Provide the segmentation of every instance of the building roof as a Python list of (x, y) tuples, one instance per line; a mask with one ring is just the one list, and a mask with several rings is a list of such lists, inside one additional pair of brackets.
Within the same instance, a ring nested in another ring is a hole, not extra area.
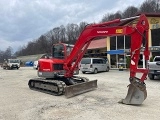
[[(148, 17), (160, 17), (160, 13), (139, 13), (134, 16), (140, 16), (141, 14), (145, 14), (147, 18)], [(137, 18), (133, 19), (132, 19), (124, 21), (119, 24), (119, 26), (122, 26), (136, 19)]]
[(107, 46), (107, 42), (106, 38), (102, 38), (104, 39), (93, 40), (90, 44), (88, 48), (89, 49), (103, 48), (105, 48)]
[(160, 17), (160, 13), (139, 13), (135, 15), (137, 16), (143, 14), (144, 14), (148, 17)]

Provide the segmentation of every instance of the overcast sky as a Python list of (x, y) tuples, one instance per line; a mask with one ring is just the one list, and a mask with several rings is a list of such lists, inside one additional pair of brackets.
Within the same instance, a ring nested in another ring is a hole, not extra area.
[(28, 41), (31, 41), (38, 38), (41, 35), (45, 33), (55, 27), (59, 27), (60, 25), (64, 25), (64, 26), (68, 23), (74, 23), (78, 24), (83, 21), (87, 22), (88, 23), (99, 22), (105, 14), (110, 13), (114, 13), (120, 10), (121, 11), (132, 5), (133, 6), (138, 7), (146, 0), (0, 0), (0, 50), (6, 50), (7, 47), (10, 46), (13, 48), (14, 52), (20, 48), (20, 46), (22, 46), (28, 43)]

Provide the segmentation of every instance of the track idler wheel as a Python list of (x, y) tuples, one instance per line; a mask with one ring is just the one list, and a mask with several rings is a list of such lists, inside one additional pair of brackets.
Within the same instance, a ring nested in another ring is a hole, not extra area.
[(141, 79), (135, 78), (131, 78), (130, 80), (131, 84), (128, 85), (129, 89), (128, 87), (128, 92), (126, 98), (121, 100), (121, 101), (118, 102), (120, 103), (126, 104), (129, 105), (141, 105), (146, 98), (147, 96), (146, 86), (144, 82), (143, 84), (140, 80)]

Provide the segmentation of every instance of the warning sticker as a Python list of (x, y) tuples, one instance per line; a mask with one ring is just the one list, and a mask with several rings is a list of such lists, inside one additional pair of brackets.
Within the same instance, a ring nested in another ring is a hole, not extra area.
[(116, 33), (123, 33), (123, 29), (116, 29)]

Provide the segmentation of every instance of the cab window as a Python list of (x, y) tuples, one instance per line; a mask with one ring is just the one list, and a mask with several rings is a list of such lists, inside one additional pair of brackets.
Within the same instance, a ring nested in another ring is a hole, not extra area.
[(52, 57), (57, 58), (64, 59), (65, 55), (64, 54), (64, 46), (61, 44), (53, 46), (52, 51)]

